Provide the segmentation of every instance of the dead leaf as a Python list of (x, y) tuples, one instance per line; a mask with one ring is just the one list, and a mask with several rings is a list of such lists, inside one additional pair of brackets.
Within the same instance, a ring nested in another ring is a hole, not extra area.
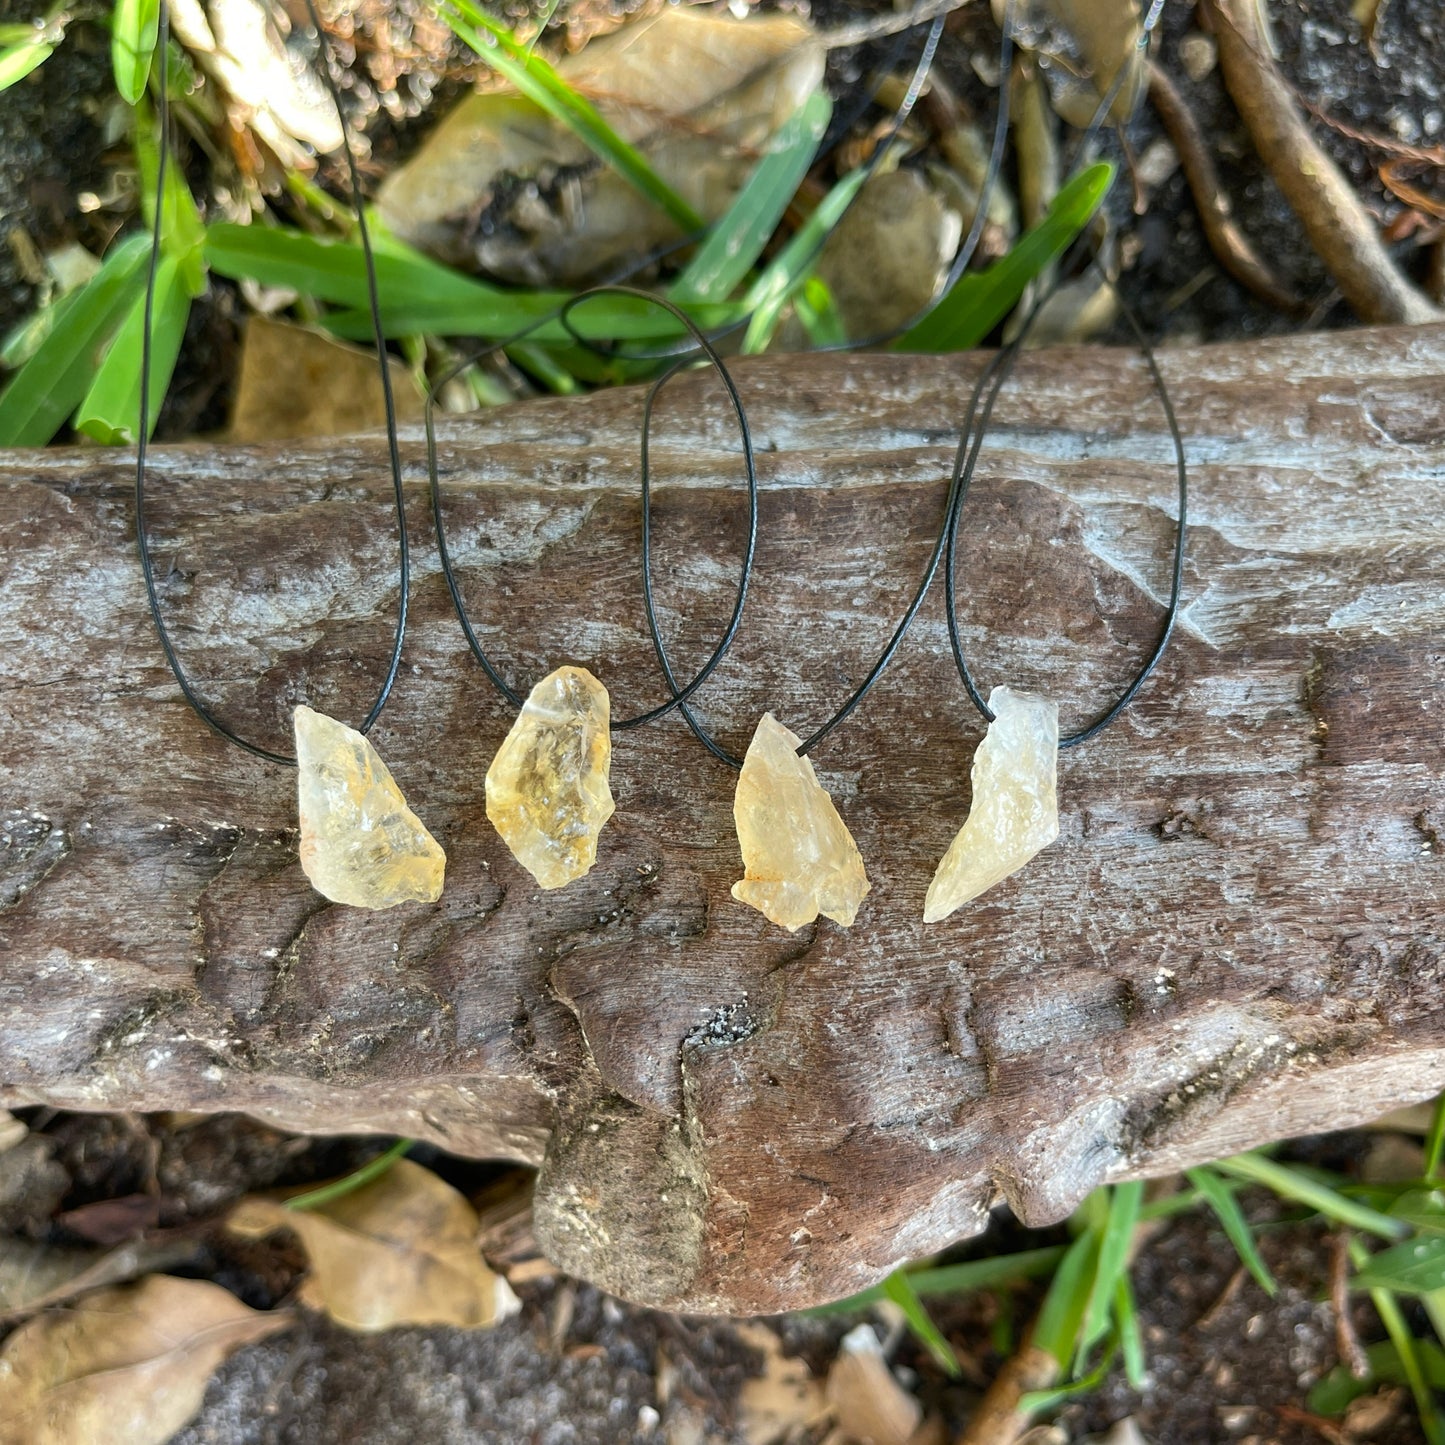
[(55, 1143), (43, 1134), (29, 1134), (0, 1154), (0, 1230), (38, 1232), (47, 1225), (71, 1183), (68, 1171), (53, 1158)]
[(0, 1445), (95, 1445), (99, 1442), (122, 1442), (126, 1445), (162, 1445), (198, 1412), (211, 1374), (231, 1352), (290, 1325), (289, 1314), (255, 1312), (213, 1283), (152, 1275), (138, 1283), (90, 1295), (70, 1309), (47, 1314), (20, 1327), (0, 1349)]
[(907, 1445), (922, 1424), (923, 1411), (917, 1400), (900, 1386), (888, 1366), (873, 1327), (863, 1323), (844, 1336), (828, 1375), (825, 1392), (840, 1431), (857, 1445)]
[[(347, 344), (319, 331), (262, 316), (253, 316), (247, 321), (229, 439), (244, 443), (349, 434), (385, 425), (385, 410), (376, 354)], [(410, 374), (400, 364), (392, 363), (392, 387), (397, 416), (401, 421), (420, 420), (425, 407)]]
[[(1073, 126), (1083, 129), (1090, 124), (1097, 108), (1123, 70), (1124, 77), (1108, 114), (1111, 120), (1125, 123), (1136, 109), (1146, 84), (1145, 53), (1138, 45), (1142, 27), (1137, 0), (1023, 0), (1015, 5), (1014, 26), (1020, 46), (1037, 54), (1056, 111)], [(1002, 23), (1005, 0), (994, 0), (995, 17)]]
[(285, 46), (274, 14), (259, 0), (209, 0), (204, 9), (198, 0), (173, 0), (169, 7), (171, 28), (224, 95), (228, 117), (237, 131), (248, 128), (263, 141), (285, 168), (315, 169), (311, 148), (325, 154), (340, 148), (344, 138), (337, 112), (318, 77)]
[(865, 337), (889, 332), (909, 321), (933, 300), (962, 237), (963, 218), (921, 173), (912, 169), (873, 175), (829, 237), (818, 258), (817, 270), (828, 286), (848, 336)]
[(116, 1245), (159, 1226), (161, 1201), (156, 1195), (133, 1194), (94, 1202), (56, 1215), (56, 1223), (82, 1238), (101, 1245)]
[(801, 1429), (810, 1429), (827, 1417), (829, 1410), (822, 1386), (803, 1360), (784, 1355), (781, 1341), (773, 1331), (760, 1324), (744, 1323), (737, 1327), (738, 1338), (763, 1355), (762, 1375), (745, 1380), (738, 1397), (739, 1422), (748, 1445), (776, 1445)]
[(201, 1248), (196, 1238), (177, 1238), (130, 1242), (110, 1251), (63, 1247), (14, 1239), (0, 1240), (0, 1325), (10, 1323), (95, 1289), (127, 1282), (145, 1274), (192, 1262)]
[(283, 1228), (297, 1235), (310, 1258), (311, 1272), (298, 1295), (302, 1303), (327, 1313), (334, 1321), (358, 1331), (378, 1331), (402, 1325), (451, 1325), (469, 1328), (488, 1327), (516, 1312), (521, 1305), (505, 1281), (486, 1265), (476, 1244), (478, 1218), (464, 1197), (427, 1169), (403, 1158), (377, 1179), (314, 1210), (291, 1210), (277, 1200), (255, 1197), (241, 1201), (230, 1217), (227, 1228), (243, 1237), (258, 1238)]
[[(576, 284), (680, 236), (677, 225), (539, 108), (504, 86), (467, 98), (448, 114), (413, 159), (390, 174), (378, 192), (377, 209), (396, 234), (450, 262), (525, 284)], [(660, 175), (707, 220), (720, 216), (776, 131), (822, 83), (825, 56), (810, 25), (782, 14), (738, 20), (727, 13), (670, 5), (586, 46), (558, 63), (558, 71), (593, 102), (622, 137), (640, 148)]]

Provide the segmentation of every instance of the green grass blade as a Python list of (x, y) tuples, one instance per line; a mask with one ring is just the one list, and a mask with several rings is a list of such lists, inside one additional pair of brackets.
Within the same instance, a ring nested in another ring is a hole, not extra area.
[(319, 1208), (362, 1187), (385, 1174), (412, 1148), (415, 1141), (410, 1139), (400, 1139), (386, 1150), (346, 1176), (285, 1201), (284, 1208), (295, 1211), (305, 1211)]
[(581, 389), (577, 380), (548, 348), (526, 343), (520, 343), (507, 348), (507, 355), (515, 364), (555, 395), (576, 395)]
[[(909, 1285), (920, 1299), (942, 1295), (962, 1295), (1045, 1275), (1056, 1268), (1066, 1253), (1066, 1246), (1053, 1246), (908, 1272)], [(814, 1308), (804, 1313), (820, 1316), (858, 1311), (886, 1298), (883, 1285), (879, 1284), (840, 1301)]]
[(1445, 1152), (1445, 1094), (1442, 1094), (1435, 1103), (1425, 1147), (1425, 1178), (1432, 1180), (1439, 1175), (1442, 1157)]
[(725, 214), (713, 226), (707, 238), (669, 291), (672, 300), (680, 302), (726, 299), (746, 277), (767, 244), (810, 167), (832, 113), (832, 103), (825, 92), (815, 92), (781, 128), (768, 154), (759, 162)]
[(1053, 1356), (1062, 1370), (1068, 1368), (1088, 1305), (1093, 1282), (1097, 1273), (1100, 1235), (1089, 1229), (1070, 1245), (1053, 1278), (1038, 1317), (1032, 1339), (1033, 1345)]
[(1445, 1289), (1445, 1236), (1432, 1234), (1403, 1241), (1369, 1257), (1368, 1262), (1361, 1267), (1354, 1281), (1359, 1287), (1388, 1289), (1392, 1292), (1415, 1295), (1431, 1294)]
[[(1371, 1288), (1369, 1292), (1371, 1300), (1397, 1353), (1404, 1376), (1414, 1398), (1423, 1433), (1430, 1445), (1445, 1445), (1445, 1419), (1441, 1418), (1423, 1360), (1422, 1342), (1416, 1340), (1409, 1328), (1393, 1292), (1386, 1288)], [(1351, 1239), (1349, 1246), (1351, 1262), (1359, 1272), (1352, 1284), (1358, 1282), (1372, 1260), (1359, 1239)]]
[[(123, 445), (135, 442), (140, 405), (140, 385), (145, 302), (143, 289), (133, 302), (75, 414), (75, 428), (105, 445)], [(151, 363), (147, 435), (152, 433), (180, 351), (191, 303), (181, 257), (163, 256), (157, 267), (152, 324)]]
[(1127, 1380), (1133, 1390), (1142, 1391), (1146, 1382), (1146, 1369), (1142, 1335), (1131, 1284), (1127, 1274), (1121, 1274), (1114, 1288), (1113, 1312), (1123, 1356)]
[[(199, 296), (205, 289), (208, 280), (204, 251), (206, 228), (183, 172), (173, 157), (168, 157), (160, 206), (160, 241), (162, 255), (174, 256), (180, 263), (180, 273), (190, 296)], [(148, 226), (155, 226), (156, 185), (159, 163), (158, 146), (148, 104), (137, 107), (135, 141), (143, 215)]]
[(116, 0), (112, 22), (112, 63), (117, 90), (130, 105), (136, 106), (145, 94), (157, 41), (159, 8), (159, 0)]
[(1279, 1195), (1307, 1206), (1335, 1222), (1357, 1228), (1390, 1240), (1398, 1240), (1408, 1232), (1408, 1227), (1402, 1222), (1343, 1196), (1335, 1190), (1302, 1172), (1257, 1154), (1247, 1153), (1218, 1161), (1213, 1167), (1220, 1172), (1269, 1188)]
[(49, 442), (86, 393), (104, 349), (144, 285), (143, 265), (150, 249), (148, 237), (137, 235), (114, 247), (98, 273), (71, 297), (42, 342), (0, 396), (0, 447), (40, 446)]
[(795, 315), (807, 334), (810, 344), (815, 347), (841, 346), (847, 342), (846, 328), (831, 291), (821, 277), (813, 273), (793, 295)]
[(898, 1306), (913, 1333), (949, 1378), (958, 1378), (961, 1373), (955, 1353), (923, 1305), (906, 1273), (897, 1269), (881, 1283), (884, 1296)]
[(0, 50), (0, 92), (10, 88), (38, 68), (54, 52), (54, 45), (27, 39)]
[(1062, 255), (1092, 217), (1113, 181), (1114, 167), (1101, 161), (1072, 178), (1059, 192), (1045, 217), (1020, 240), (1006, 255), (982, 272), (964, 274), (927, 315), (894, 343), (894, 349), (915, 352), (942, 352), (964, 350), (978, 345), (1018, 301), (1028, 283)]
[(867, 168), (860, 167), (838, 181), (807, 220), (760, 275), (745, 295), (744, 306), (752, 315), (742, 345), (744, 354), (756, 354), (766, 349), (788, 300), (806, 281), (819, 250), (867, 178)]
[(1117, 1283), (1126, 1276), (1129, 1250), (1142, 1202), (1143, 1184), (1137, 1181), (1116, 1185), (1110, 1193), (1108, 1213), (1100, 1236), (1098, 1262), (1078, 1342), (1076, 1370), (1083, 1365), (1090, 1351), (1108, 1333), (1110, 1313)]
[(1051, 1412), (1072, 1398), (1092, 1393), (1100, 1388), (1112, 1370), (1115, 1350), (1111, 1349), (1105, 1355), (1100, 1364), (1084, 1376), (1056, 1388), (1022, 1393), (1019, 1399), (1017, 1408), (1020, 1413), (1028, 1416)]
[(1230, 1189), (1210, 1168), (1186, 1169), (1186, 1176), (1214, 1213), (1245, 1267), (1271, 1298), (1276, 1295), (1278, 1286), (1260, 1254), (1251, 1229)]
[(704, 219), (658, 175), (642, 153), (618, 134), (590, 101), (574, 89), (548, 62), (517, 42), (511, 32), (470, 0), (446, 0), (439, 13), (456, 34), (520, 93), (566, 127), (646, 198), (661, 208), (686, 233), (703, 229)]

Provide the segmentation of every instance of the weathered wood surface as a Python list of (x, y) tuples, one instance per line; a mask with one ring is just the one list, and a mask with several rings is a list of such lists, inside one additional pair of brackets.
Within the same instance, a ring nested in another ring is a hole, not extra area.
[[(415, 618), (399, 692), (373, 736), (451, 860), (443, 902), (374, 916), (329, 905), (308, 890), (294, 856), (293, 777), (223, 745), (179, 701), (141, 606), (125, 458), (95, 451), (12, 455), (0, 463), (0, 810), (0, 1102), (98, 1109), (242, 1109), (299, 1130), (391, 1130), (469, 1153), (540, 1162), (537, 1227), (557, 1262), (633, 1298), (704, 1310), (770, 1310), (833, 1298), (976, 1229), (1001, 1195), (1030, 1223), (1056, 1220), (1096, 1183), (1158, 1172), (1295, 1132), (1348, 1124), (1445, 1087), (1441, 983), (1445, 941), (1445, 328), (1336, 334), (1164, 355), (1194, 469), (1187, 610), (1167, 662), (1117, 727), (1061, 759), (1062, 838), (1024, 872), (942, 926), (920, 924), (927, 881), (968, 805), (968, 762), (981, 730), (949, 665), (938, 593), (881, 689), (816, 758), (866, 858), (875, 888), (851, 932), (826, 923), (791, 938), (727, 896), (740, 870), (730, 811), (732, 778), (674, 721), (616, 738), (612, 784), (620, 802), (592, 876), (545, 896), (514, 865), (484, 819), (482, 775), (511, 718), (465, 653), (429, 545), (414, 433)], [(738, 369), (761, 452), (764, 534), (743, 633), (701, 706), (735, 748), (765, 707), (802, 733), (834, 708), (884, 639), (928, 552), (975, 359), (865, 358), (749, 362)], [(1119, 687), (1155, 630), (1172, 524), (1171, 458), (1144, 371), (1131, 355), (1083, 350), (1029, 356), (1006, 396), (970, 510), (963, 561), (966, 632), (983, 678), (1051, 691), (1073, 725)], [(368, 700), (389, 644), (394, 588), (383, 447), (375, 438), (308, 448), (164, 450), (155, 457), (155, 528), (168, 612), (196, 677), (252, 735), (280, 743), (296, 700), (354, 719)], [(638, 601), (635, 391), (531, 404), (447, 427), (441, 449), (455, 545), (478, 621), (509, 674), (527, 684), (564, 659), (594, 667), (628, 711), (660, 697)], [(702, 657), (729, 603), (743, 518), (727, 417), (701, 374), (675, 384), (658, 421), (659, 598), (683, 659)]]

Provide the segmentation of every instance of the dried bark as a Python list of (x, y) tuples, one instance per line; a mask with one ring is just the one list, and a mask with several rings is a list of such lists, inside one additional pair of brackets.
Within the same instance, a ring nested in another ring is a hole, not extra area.
[[(151, 636), (134, 559), (126, 458), (93, 451), (12, 454), (0, 461), (0, 672), (0, 1103), (103, 1109), (242, 1109), (293, 1129), (408, 1133), (465, 1153), (540, 1163), (536, 1231), (554, 1260), (631, 1298), (704, 1310), (769, 1311), (839, 1296), (979, 1228), (1001, 1195), (1030, 1223), (1056, 1220), (1098, 1182), (1149, 1175), (1291, 1133), (1354, 1123), (1445, 1086), (1442, 701), (1445, 655), (1445, 328), (1421, 326), (1174, 352), (1163, 357), (1195, 468), (1187, 611), (1166, 662), (1117, 727), (1061, 759), (1062, 838), (1023, 872), (941, 926), (920, 923), (928, 878), (968, 807), (968, 760), (982, 730), (951, 670), (937, 594), (880, 689), (815, 758), (868, 863), (874, 887), (850, 932), (825, 923), (790, 936), (727, 897), (740, 869), (730, 810), (733, 780), (674, 720), (615, 739), (613, 818), (592, 875), (554, 894), (535, 889), (485, 823), (482, 776), (512, 719), (464, 651), (426, 535), (423, 488), (414, 486), (415, 618), (399, 692), (372, 737), (451, 861), (442, 903), (373, 915), (331, 906), (308, 890), (295, 857), (293, 777), (225, 746), (180, 701)], [(978, 360), (876, 357), (759, 360), (738, 367), (761, 453), (764, 537), (741, 638), (699, 706), (738, 749), (765, 708), (802, 733), (836, 707), (891, 629), (935, 535), (954, 435)], [(1005, 395), (965, 523), (964, 627), (981, 679), (1052, 692), (1073, 727), (1120, 687), (1156, 629), (1173, 517), (1169, 449), (1143, 367), (1127, 352), (1031, 353)], [(167, 610), (197, 679), (251, 735), (277, 744), (297, 700), (354, 720), (384, 664), (395, 598), (384, 445), (374, 437), (300, 448), (166, 448), (155, 455), (154, 524)], [(478, 623), (508, 674), (525, 687), (564, 660), (591, 666), (627, 712), (660, 697), (638, 595), (637, 392), (532, 403), (447, 427), (440, 446), (452, 540)], [(663, 399), (656, 436), (659, 600), (682, 667), (705, 656), (729, 607), (743, 523), (732, 434), (708, 377), (681, 377)]]

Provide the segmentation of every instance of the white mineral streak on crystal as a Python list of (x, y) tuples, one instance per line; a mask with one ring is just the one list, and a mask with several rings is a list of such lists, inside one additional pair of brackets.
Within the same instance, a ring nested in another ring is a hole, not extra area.
[(492, 762), (486, 777), (487, 815), (515, 857), (544, 889), (558, 888), (589, 871), (595, 863), (598, 835), (616, 807), (610, 789), (610, 701), (605, 687), (585, 668), (563, 665), (534, 686), (515, 723)]
[(746, 754), (735, 794), (734, 814), (746, 877), (731, 888), (733, 897), (757, 909), (773, 922), (793, 932), (822, 913), (846, 927), (853, 923), (860, 903), (870, 887), (859, 850), (825, 789), (818, 782), (810, 759), (796, 755), (800, 739), (768, 713), (762, 716)]
[(296, 707), (293, 716), (297, 760), (301, 866), (315, 889), (334, 902), (371, 909), (384, 909), (408, 901), (435, 902), (443, 889), (445, 853), (411, 810), (377, 751), (361, 733), (306, 706)]
[(924, 922), (938, 922), (1023, 866), (1059, 835), (1057, 800), (1058, 708), (1047, 699), (1001, 686), (992, 690), (987, 704), (995, 716), (975, 754), (971, 770), (972, 798), (970, 813), (942, 859), (926, 896)]

